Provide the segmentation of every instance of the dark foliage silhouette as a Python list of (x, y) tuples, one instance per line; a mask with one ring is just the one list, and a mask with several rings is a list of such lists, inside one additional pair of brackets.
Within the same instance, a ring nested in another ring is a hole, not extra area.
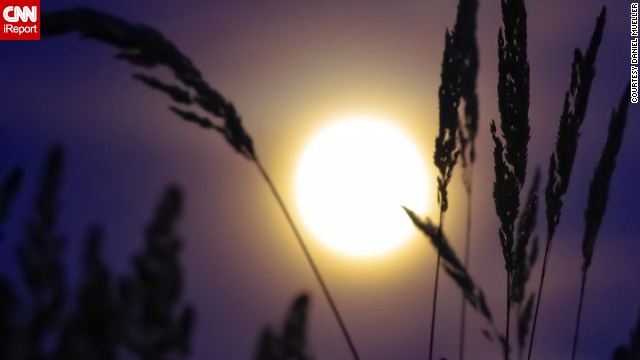
[(520, 204), (519, 197), (526, 177), (527, 167), (527, 153), (530, 136), (529, 111), (529, 80), (530, 70), (527, 53), (527, 15), (524, 0), (501, 0), (503, 25), (500, 29), (498, 39), (498, 57), (499, 63), (498, 94), (499, 110), (501, 118), (500, 127), (503, 141), (497, 134), (497, 129), (494, 121), (491, 122), (491, 132), (494, 143), (494, 162), (495, 178), (493, 194), (497, 214), (500, 220), (499, 236), (507, 273), (506, 280), (506, 321), (505, 332), (507, 348), (505, 359), (509, 359), (510, 347), (510, 314), (512, 303), (511, 285), (516, 265), (516, 241), (515, 224), (518, 217)]
[(595, 76), (595, 64), (599, 47), (601, 41), (606, 20), (606, 7), (604, 7), (597, 19), (595, 28), (585, 55), (577, 47), (574, 51), (574, 58), (571, 67), (571, 78), (569, 88), (565, 94), (564, 103), (556, 138), (555, 149), (550, 159), (547, 185), (545, 191), (547, 227), (547, 234), (540, 280), (533, 321), (529, 353), (530, 359), (533, 345), (537, 320), (550, 251), (555, 232), (561, 217), (564, 196), (567, 192), (576, 154), (580, 129), (585, 119), (592, 82)]
[[(241, 119), (234, 106), (204, 80), (200, 72), (193, 64), (191, 60), (180, 52), (177, 47), (156, 30), (148, 26), (139, 24), (131, 24), (114, 16), (98, 11), (85, 8), (75, 9), (42, 14), (42, 34), (51, 36), (77, 32), (88, 38), (111, 45), (119, 49), (116, 58), (143, 68), (166, 67), (172, 72), (179, 84), (170, 84), (149, 75), (135, 74), (134, 78), (153, 89), (164, 93), (172, 99), (176, 105), (171, 105), (170, 110), (185, 121), (194, 123), (205, 129), (212, 129), (222, 134), (235, 151), (254, 163), (273, 194), (287, 221), (329, 304), (354, 359), (359, 359), (357, 351), (340, 313), (321, 274), (278, 191), (254, 150), (252, 139), (242, 126)], [(221, 119), (223, 123), (216, 123), (215, 118)]]
[(629, 344), (621, 345), (615, 349), (614, 353), (612, 357), (613, 360), (640, 360), (640, 315), (636, 322), (635, 328), (631, 331)]
[(61, 360), (116, 359), (125, 354), (137, 359), (178, 359), (188, 354), (195, 315), (193, 307), (181, 305), (183, 282), (179, 260), (181, 242), (174, 231), (181, 212), (182, 197), (180, 189), (174, 186), (167, 190), (147, 230), (144, 249), (132, 258), (134, 273), (117, 279), (101, 260), (102, 229), (94, 227), (88, 232), (82, 259), (83, 278), (76, 292), (67, 281), (62, 256), (67, 240), (56, 227), (61, 208), (58, 195), (64, 167), (64, 154), (61, 147), (56, 146), (51, 151), (45, 164), (31, 216), (25, 225), (25, 239), (18, 243), (17, 252), (20, 271), (30, 298), (21, 298), (10, 280), (0, 275), (0, 355), (1, 359), (46, 359)]
[(24, 350), (26, 358), (39, 359), (44, 358), (43, 345), (46, 336), (51, 333), (62, 320), (60, 316), (68, 299), (63, 264), (60, 257), (66, 240), (57, 230), (57, 223), (59, 215), (59, 202), (58, 195), (63, 169), (63, 152), (61, 147), (55, 147), (51, 151), (45, 164), (34, 204), (34, 210), (25, 227), (25, 240), (18, 245), (17, 252), (21, 273), (29, 293), (32, 309), (26, 319), (26, 324), (23, 330), (25, 346)]
[(493, 324), (492, 315), (487, 305), (483, 291), (476, 285), (450, 245), (446, 237), (443, 233), (439, 242), (440, 234), (439, 236), (438, 226), (434, 225), (429, 218), (422, 220), (412, 211), (405, 208), (405, 210), (414, 224), (422, 233), (428, 237), (433, 245), (439, 247), (442, 259), (442, 266), (463, 291), (464, 298), (471, 304), (473, 308), (477, 309), (489, 323)]
[(310, 360), (313, 358), (308, 354), (307, 345), (307, 331), (306, 327), (308, 319), (309, 304), (310, 300), (309, 296), (305, 294), (301, 294), (294, 300), (282, 326), (282, 330), (279, 334), (270, 327), (264, 329), (261, 336), (256, 356), (256, 360)]
[[(439, 100), (439, 128), (435, 143), (434, 163), (439, 173), (437, 180), (438, 186), (438, 200), (440, 207), (438, 238), (442, 237), (442, 228), (444, 224), (444, 215), (448, 208), (448, 185), (452, 178), (453, 170), (462, 151), (466, 153), (466, 146), (469, 145), (469, 161), (473, 162), (475, 158), (475, 138), (477, 131), (477, 97), (475, 91), (475, 84), (478, 66), (477, 53), (477, 46), (475, 40), (475, 20), (478, 3), (474, 0), (460, 0), (458, 5), (456, 22), (453, 31), (446, 30), (441, 73), (441, 83), (438, 94)], [(437, 256), (431, 317), (429, 348), (429, 359), (433, 359), (433, 354), (441, 256), (438, 240), (436, 244)], [(466, 102), (464, 127), (460, 125), (461, 120), (458, 113), (460, 103), (463, 98)], [(461, 344), (464, 337), (464, 318), (461, 330)], [(460, 356), (463, 356), (462, 345)]]
[(458, 286), (461, 290), (465, 300), (485, 319), (491, 330), (485, 330), (485, 334), (488, 334), (490, 339), (498, 338), (503, 344), (504, 337), (496, 328), (483, 291), (473, 280), (451, 246), (447, 237), (443, 234), (439, 235), (438, 227), (428, 217), (424, 220), (421, 219), (412, 211), (406, 208), (404, 209), (416, 227), (429, 239), (431, 244), (435, 247), (439, 247), (442, 259), (441, 265), (447, 273)]
[[(131, 24), (114, 16), (98, 11), (85, 8), (77, 8), (71, 10), (59, 11), (42, 15), (42, 34), (46, 36), (63, 35), (68, 33), (77, 32), (87, 38), (111, 45), (119, 49), (116, 58), (146, 69), (163, 66), (170, 70), (181, 85), (165, 83), (151, 76), (137, 74), (133, 77), (154, 89), (164, 93), (181, 106), (191, 105), (197, 109), (183, 110), (178, 114), (189, 114), (185, 120), (190, 121), (192, 117), (200, 119), (198, 123), (201, 127), (214, 129), (221, 133), (233, 148), (248, 159), (254, 159), (255, 155), (251, 138), (242, 127), (241, 120), (233, 105), (203, 79), (200, 71), (195, 67), (190, 59), (184, 55), (158, 31), (145, 25)], [(197, 110), (203, 111), (211, 117), (204, 115), (195, 115)], [(214, 123), (215, 118), (222, 120), (222, 124)]]
[[(527, 246), (536, 224), (537, 204), (537, 195), (540, 179), (539, 171), (537, 171), (527, 199), (527, 204), (518, 221), (517, 240), (515, 255), (517, 260), (513, 280), (512, 295), (513, 301), (517, 308), (517, 318), (518, 324), (517, 328), (519, 351), (519, 357), (523, 355), (524, 348), (529, 329), (529, 325), (533, 310), (533, 306), (535, 297), (533, 293), (526, 296), (526, 285), (529, 279), (531, 270), (538, 256), (537, 237), (533, 241), (532, 246)], [(467, 269), (461, 262), (444, 234), (442, 238), (442, 243), (438, 245), (438, 229), (429, 218), (422, 220), (411, 210), (404, 208), (416, 227), (430, 239), (430, 243), (435, 247), (439, 246), (443, 261), (442, 265), (446, 272), (459, 287), (464, 297), (481, 316), (487, 321), (488, 328), (481, 331), (489, 341), (499, 340), (503, 354), (506, 350), (506, 337), (498, 331), (492, 318), (490, 309), (485, 299), (484, 293), (481, 288), (474, 283)]]
[(537, 256), (536, 245), (532, 246), (533, 251), (528, 254), (529, 242), (535, 229), (537, 221), (538, 197), (538, 191), (540, 180), (540, 173), (538, 168), (536, 172), (528, 193), (527, 200), (517, 222), (514, 251), (514, 272), (511, 290), (511, 295), (513, 303), (523, 303), (525, 296), (525, 287), (530, 274), (531, 267), (535, 261)]
[(572, 359), (576, 358), (580, 322), (588, 272), (593, 256), (596, 239), (606, 210), (609, 194), (611, 179), (616, 166), (616, 160), (622, 143), (630, 97), (630, 85), (629, 83), (622, 94), (617, 110), (613, 109), (608, 130), (608, 135), (599, 161), (594, 171), (589, 190), (587, 205), (585, 212), (585, 231), (582, 246), (583, 259), (580, 295), (573, 342)]
[[(465, 170), (470, 169), (476, 158), (476, 146), (475, 142), (477, 137), (479, 116), (477, 88), (477, 77), (479, 69), (479, 54), (476, 36), (478, 4), (478, 0), (461, 0), (458, 5), (457, 17), (453, 32), (462, 63), (460, 73), (460, 96), (464, 103), (464, 115), (458, 130), (460, 145), (460, 156), (462, 161), (462, 165)], [(471, 183), (471, 179), (465, 175), (465, 186), (470, 187)]]
[(537, 223), (538, 203), (538, 190), (540, 182), (540, 172), (537, 167), (524, 207), (524, 210), (520, 213), (516, 230), (514, 258), (514, 269), (511, 288), (511, 300), (516, 309), (518, 354), (518, 358), (522, 359), (525, 348), (529, 330), (529, 324), (532, 316), (535, 293), (531, 293), (527, 295), (526, 286), (530, 277), (531, 271), (537, 259), (538, 253), (538, 238), (536, 237), (531, 241)]
[(16, 167), (11, 170), (6, 176), (2, 182), (0, 189), (0, 230), (3, 223), (6, 221), (10, 214), (10, 208), (20, 189), (23, 179), (23, 173), (21, 169)]
[[(459, 151), (456, 138), (459, 124), (458, 107), (460, 100), (460, 81), (459, 74), (461, 66), (460, 55), (456, 48), (454, 37), (448, 30), (445, 34), (445, 47), (442, 64), (441, 83), (439, 91), (440, 123), (438, 135), (435, 142), (434, 162), (439, 172), (437, 180), (438, 184), (438, 201), (440, 205), (439, 238), (441, 237), (444, 220), (444, 215), (448, 208), (448, 185), (452, 177), (453, 171), (459, 155)], [(429, 359), (433, 359), (433, 350), (435, 331), (439, 278), (441, 256), (438, 245), (438, 250), (435, 274), (429, 347)]]
[[(464, 0), (459, 2), (456, 23), (454, 27), (454, 33), (462, 61), (460, 72), (460, 97), (464, 104), (464, 111), (458, 130), (458, 137), (460, 145), (460, 152), (463, 180), (467, 198), (467, 222), (466, 235), (463, 255), (465, 268), (469, 268), (471, 233), (472, 201), (473, 175), (473, 167), (476, 156), (476, 141), (478, 130), (479, 113), (478, 108), (478, 96), (476, 90), (476, 84), (479, 67), (478, 50), (476, 35), (478, 3), (476, 0)], [(464, 359), (466, 327), (466, 302), (463, 295), (461, 310), (460, 338), (458, 360)]]
[(405, 208), (405, 210), (416, 227), (429, 239), (431, 244), (435, 247), (440, 247), (442, 261), (441, 265), (454, 282), (460, 289), (464, 298), (482, 317), (486, 321), (488, 328), (481, 329), (482, 334), (491, 342), (497, 341), (501, 347), (502, 352), (506, 351), (505, 337), (497, 328), (495, 324), (483, 290), (476, 284), (469, 273), (466, 268), (459, 259), (446, 236), (443, 234), (440, 242), (439, 240), (438, 229), (429, 218), (422, 220), (411, 210)]

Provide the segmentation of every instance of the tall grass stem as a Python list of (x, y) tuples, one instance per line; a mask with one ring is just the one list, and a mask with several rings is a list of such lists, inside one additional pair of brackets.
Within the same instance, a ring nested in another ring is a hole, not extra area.
[(541, 298), (541, 294), (545, 278), (548, 262), (551, 244), (550, 237), (552, 237), (552, 234), (548, 234), (545, 249), (540, 280), (537, 294), (532, 327), (529, 343), (527, 360), (530, 360), (531, 358), (535, 335), (538, 316), (537, 316), (539, 309)]
[(442, 232), (444, 217), (444, 212), (441, 208), (439, 218), (437, 249), (438, 247), (437, 256), (436, 269), (434, 287), (432, 306), (431, 328), (430, 331), (429, 358), (429, 360), (433, 360), (433, 351), (436, 316), (438, 288), (441, 257), (441, 250)]
[[(472, 194), (473, 172), (473, 163), (469, 164), (468, 173), (467, 202), (466, 234), (464, 250), (464, 266), (467, 270), (469, 269), (470, 253), (471, 224), (472, 214)], [(463, 292), (462, 296), (461, 317), (460, 331), (459, 360), (464, 360), (465, 341), (466, 329), (466, 300)]]
[(582, 310), (584, 297), (585, 289), (587, 274), (588, 269), (583, 269), (582, 275), (580, 295), (575, 328), (573, 342), (572, 351), (572, 355), (571, 359), (574, 360), (576, 359), (577, 346)]
[(261, 175), (268, 185), (287, 221), (289, 226), (293, 232), (299, 245), (303, 252), (307, 261), (312, 269), (314, 276), (320, 285), (324, 295), (329, 304), (333, 314), (337, 321), (343, 335), (348, 345), (351, 354), (354, 360), (361, 360), (343, 319), (323, 278), (314, 260), (309, 251), (307, 246), (290, 214), (275, 185), (261, 163), (256, 157), (254, 161), (259, 170)]
[(507, 272), (506, 280), (507, 290), (507, 307), (505, 337), (505, 349), (504, 354), (505, 356), (505, 360), (509, 360), (510, 350), (510, 324), (511, 302), (511, 273)]

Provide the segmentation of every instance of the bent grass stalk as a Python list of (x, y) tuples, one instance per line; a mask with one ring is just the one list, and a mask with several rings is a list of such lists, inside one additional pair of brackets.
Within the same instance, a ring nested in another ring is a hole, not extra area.
[(482, 332), (490, 341), (497, 340), (502, 347), (502, 352), (506, 351), (504, 344), (504, 337), (497, 329), (494, 322), (483, 291), (474, 281), (469, 273), (456, 254), (447, 237), (444, 233), (440, 233), (440, 226), (435, 226), (428, 217), (422, 221), (411, 209), (403, 208), (417, 228), (429, 239), (431, 244), (439, 249), (442, 260), (440, 264), (462, 292), (464, 298), (471, 306), (487, 323), (489, 330), (483, 328)]
[(275, 185), (261, 163), (256, 156), (254, 163), (255, 163), (258, 168), (261, 175), (269, 187), (288, 223), (293, 232), (295, 237), (307, 260), (330, 306), (332, 312), (337, 321), (342, 332), (349, 347), (351, 354), (355, 359), (360, 359), (351, 337), (329, 290), (314, 260), (297, 228), (297, 227), (290, 214)]
[[(170, 97), (177, 106), (170, 106), (170, 110), (185, 121), (194, 123), (205, 129), (211, 129), (220, 133), (234, 150), (256, 165), (279, 205), (319, 284), (346, 341), (353, 359), (359, 360), (359, 356), (349, 333), (325, 282), (322, 277), (318, 268), (276, 188), (255, 153), (252, 140), (241, 124), (241, 119), (232, 103), (227, 100), (204, 80), (200, 72), (193, 64), (178, 48), (155, 29), (142, 24), (132, 24), (106, 13), (85, 8), (78, 8), (47, 13), (42, 16), (42, 34), (51, 36), (77, 32), (91, 39), (114, 46), (120, 51), (115, 57), (142, 68), (167, 67), (175, 77), (179, 84), (168, 84), (154, 77), (135, 73), (134, 78), (152, 89), (159, 91)], [(213, 122), (212, 118), (222, 119), (222, 124)]]

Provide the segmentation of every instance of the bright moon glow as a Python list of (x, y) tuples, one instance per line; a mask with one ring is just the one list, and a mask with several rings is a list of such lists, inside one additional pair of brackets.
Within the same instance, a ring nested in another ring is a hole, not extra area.
[(345, 254), (361, 257), (379, 256), (397, 248), (405, 242), (413, 232), (413, 225), (401, 206), (405, 206), (423, 215), (429, 199), (427, 175), (425, 165), (417, 149), (409, 138), (388, 122), (369, 117), (350, 117), (330, 125), (313, 138), (301, 157), (295, 180), (295, 192), (298, 207), (304, 221), (313, 234), (330, 248)]

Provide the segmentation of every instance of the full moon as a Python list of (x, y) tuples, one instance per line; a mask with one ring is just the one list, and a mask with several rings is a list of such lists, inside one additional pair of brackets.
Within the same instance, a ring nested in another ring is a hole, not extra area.
[(343, 254), (359, 257), (376, 257), (390, 252), (400, 247), (414, 231), (412, 223), (401, 206), (405, 206), (420, 214), (424, 214), (429, 200), (430, 181), (428, 182), (425, 164), (413, 142), (404, 133), (387, 121), (370, 117), (349, 117), (336, 122), (321, 130), (310, 142), (300, 158), (295, 178), (295, 196), (298, 208), (304, 222), (314, 236), (328, 247)]

